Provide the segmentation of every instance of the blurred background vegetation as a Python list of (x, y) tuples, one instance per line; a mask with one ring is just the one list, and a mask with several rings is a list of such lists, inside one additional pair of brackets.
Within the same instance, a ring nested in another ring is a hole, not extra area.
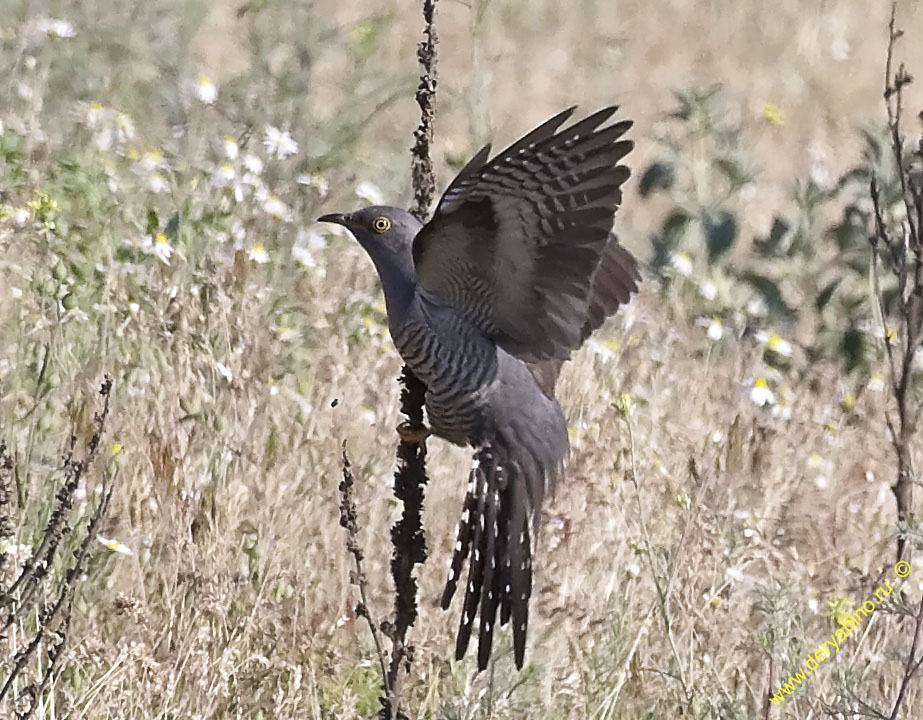
[[(370, 639), (353, 611), (357, 599), (338, 519), (339, 447), (346, 439), (354, 461), (369, 579), (379, 617), (388, 611), (387, 545), (399, 361), (388, 340), (383, 305), (370, 264), (349, 238), (312, 222), (321, 212), (375, 202), (407, 204), (420, 19), (416, 3), (161, 0), (150, 3), (5, 0), (0, 38), (0, 437), (11, 452), (11, 530), (0, 539), (2, 589), (35, 551), (64, 476), (60, 461), (73, 435), (89, 440), (102, 376), (113, 376), (112, 406), (98, 462), (74, 493), (77, 522), (86, 528), (109, 481), (115, 494), (74, 601), (69, 643), (38, 706), (41, 718), (356, 718), (376, 714), (378, 686)], [(633, 181), (617, 220), (619, 235), (645, 264), (643, 292), (568, 367), (560, 388), (574, 449), (567, 476), (545, 514), (527, 670), (514, 674), (508, 636), (488, 673), (449, 660), (457, 617), (436, 606), (469, 459), (467, 452), (432, 443), (426, 520), (431, 561), (421, 573), (421, 618), (407, 700), (418, 717), (763, 718), (765, 698), (835, 626), (840, 612), (864, 601), (893, 554), (895, 532), (884, 337), (902, 341), (889, 321), (895, 290), (885, 283), (883, 317), (870, 290), (871, 176), (879, 177), (887, 221), (901, 221), (893, 162), (885, 149), (883, 90), (889, 4), (860, 1), (740, 3), (697, 0), (537, 2), (442, 0), (437, 13), (440, 57), (435, 156), (440, 188), (482, 143), (511, 141), (564, 106), (618, 103), (634, 121)], [(913, 629), (896, 607), (877, 612), (862, 634), (771, 715), (775, 717), (852, 717), (892, 703)], [(41, 621), (41, 612), (19, 617), (0, 642), (9, 656)], [(919, 136), (923, 84), (906, 89), (907, 133)], [(897, 17), (911, 38), (923, 31), (920, 3), (904, 2)], [(17, 711), (16, 691), (46, 667), (40, 650), (0, 713)], [(923, 72), (922, 46), (909, 40), (898, 48), (910, 71)], [(905, 718), (923, 708), (918, 684), (905, 701)], [(923, 565), (905, 583), (911, 600), (923, 589)], [(63, 548), (49, 570), (52, 581), (70, 568)], [(611, 406), (623, 392), (633, 397), (629, 414)]]

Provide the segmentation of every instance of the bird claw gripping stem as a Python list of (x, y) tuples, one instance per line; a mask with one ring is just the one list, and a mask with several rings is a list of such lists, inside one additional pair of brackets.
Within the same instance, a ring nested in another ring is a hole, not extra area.
[(396, 430), (402, 442), (411, 444), (420, 445), (425, 453), (425, 440), (433, 433), (430, 429), (424, 425), (422, 426), (416, 425), (408, 421), (404, 421), (397, 426)]

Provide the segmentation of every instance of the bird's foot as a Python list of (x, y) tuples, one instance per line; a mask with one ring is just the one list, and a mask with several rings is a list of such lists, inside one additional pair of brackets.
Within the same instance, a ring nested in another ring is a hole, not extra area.
[(433, 433), (430, 429), (424, 425), (420, 426), (414, 425), (407, 421), (403, 421), (396, 429), (401, 441), (406, 443), (420, 445), (425, 449), (425, 440)]

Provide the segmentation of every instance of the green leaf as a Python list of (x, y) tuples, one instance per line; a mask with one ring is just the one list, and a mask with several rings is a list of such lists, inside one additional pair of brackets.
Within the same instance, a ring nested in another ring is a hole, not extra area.
[(702, 220), (708, 252), (709, 263), (713, 263), (731, 248), (736, 238), (737, 228), (736, 220), (730, 213), (724, 210), (714, 211), (706, 210), (703, 214)]
[(827, 284), (820, 292), (815, 299), (815, 308), (820, 312), (826, 307), (843, 278), (839, 276)]
[(782, 253), (780, 252), (783, 241), (789, 233), (791, 226), (787, 220), (776, 214), (768, 238), (757, 239), (754, 244), (759, 254), (763, 257), (768, 259), (779, 257)]
[(715, 167), (727, 178), (735, 190), (738, 190), (755, 179), (755, 173), (745, 166), (741, 160), (730, 157), (719, 157), (714, 160)]
[(666, 219), (663, 224), (661, 231), (662, 237), (673, 247), (678, 245), (688, 225), (692, 218), (688, 213), (680, 209), (676, 209)]
[(866, 343), (864, 334), (856, 328), (850, 328), (843, 333), (840, 340), (839, 349), (846, 366), (847, 371), (851, 373), (855, 370), (861, 368), (865, 365)]
[(160, 225), (158, 213), (152, 208), (148, 208), (147, 213), (146, 234), (152, 236), (156, 236), (159, 231)]
[(762, 297), (770, 312), (781, 317), (786, 320), (794, 320), (797, 312), (785, 302), (781, 290), (776, 282), (764, 276), (751, 272), (745, 272), (742, 279), (752, 286)]
[(675, 169), (672, 163), (665, 161), (656, 161), (647, 168), (640, 179), (639, 188), (642, 197), (646, 198), (655, 192), (668, 190), (673, 186), (675, 179)]

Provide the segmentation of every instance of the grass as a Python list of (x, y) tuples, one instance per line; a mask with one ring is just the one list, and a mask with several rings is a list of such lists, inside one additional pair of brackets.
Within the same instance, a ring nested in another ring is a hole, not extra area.
[[(167, 3), (106, 9), (64, 0), (53, 8), (75, 31), (41, 25), (34, 4), (13, 1), (0, 35), (0, 345), (0, 438), (11, 451), (14, 497), (2, 588), (39, 543), (72, 433), (91, 438), (95, 395), (105, 373), (113, 377), (110, 417), (85, 496), (118, 471), (100, 536), (132, 551), (96, 542), (75, 595), (67, 645), (37, 711), (46, 718), (370, 718), (378, 710), (378, 665), (368, 627), (353, 612), (358, 599), (339, 515), (342, 441), (350, 448), (371, 612), (382, 620), (391, 609), (388, 530), (399, 512), (391, 495), (400, 363), (390, 344), (373, 269), (352, 240), (312, 225), (319, 212), (357, 206), (356, 187), (371, 182), (396, 204), (408, 203), (419, 9), (405, 3)], [(892, 571), (895, 542), (894, 462), (883, 415), (891, 399), (874, 377), (885, 374), (883, 344), (869, 323), (870, 373), (859, 386), (835, 358), (808, 355), (810, 328), (769, 327), (759, 315), (727, 313), (719, 341), (705, 335), (713, 311), (697, 292), (698, 267), (660, 288), (650, 267), (641, 293), (566, 367), (558, 390), (571, 430), (571, 460), (542, 524), (526, 670), (513, 672), (511, 638), (499, 635), (494, 668), (478, 676), (473, 659), (450, 661), (458, 614), (437, 609), (470, 459), (468, 452), (431, 442), (425, 522), (430, 560), (420, 572), (420, 618), (409, 637), (417, 648), (404, 699), (416, 718), (764, 718), (766, 699), (836, 627), (838, 614), (862, 604)], [(883, 120), (881, 92), (888, 9), (860, 2), (748, 4), (677, 0), (654, 3), (485, 3), (440, 3), (436, 21), (441, 40), (435, 154), (440, 187), (486, 136), (509, 141), (565, 105), (619, 102), (635, 121), (634, 178), (662, 153), (675, 91), (721, 83), (740, 122), (740, 139), (762, 172), (731, 205), (741, 231), (733, 261), (752, 256), (751, 239), (767, 234), (775, 213), (792, 211), (791, 187), (821, 165), (833, 179), (860, 162), (861, 128)], [(914, 623), (900, 613), (920, 600), (923, 577), (915, 553), (902, 592), (768, 717), (860, 717), (871, 706), (889, 712), (904, 673)], [(644, 200), (631, 190), (617, 224), (626, 244), (644, 259), (675, 194)], [(37, 628), (36, 615), (20, 617), (0, 641), (7, 657)], [(791, 358), (769, 353), (758, 332), (778, 332), (793, 343)], [(918, 680), (908, 688), (903, 717), (916, 717), (923, 701)], [(898, 16), (908, 32), (922, 21), (917, 3), (905, 3)], [(761, 377), (776, 401), (759, 407), (750, 392)], [(923, 68), (919, 47), (901, 45), (908, 68)], [(299, 150), (291, 155), (266, 126), (290, 133)], [(68, 558), (62, 552), (51, 566), (51, 578), (63, 578)], [(920, 108), (920, 85), (911, 85), (905, 105)], [(26, 680), (46, 667), (39, 653)]]

